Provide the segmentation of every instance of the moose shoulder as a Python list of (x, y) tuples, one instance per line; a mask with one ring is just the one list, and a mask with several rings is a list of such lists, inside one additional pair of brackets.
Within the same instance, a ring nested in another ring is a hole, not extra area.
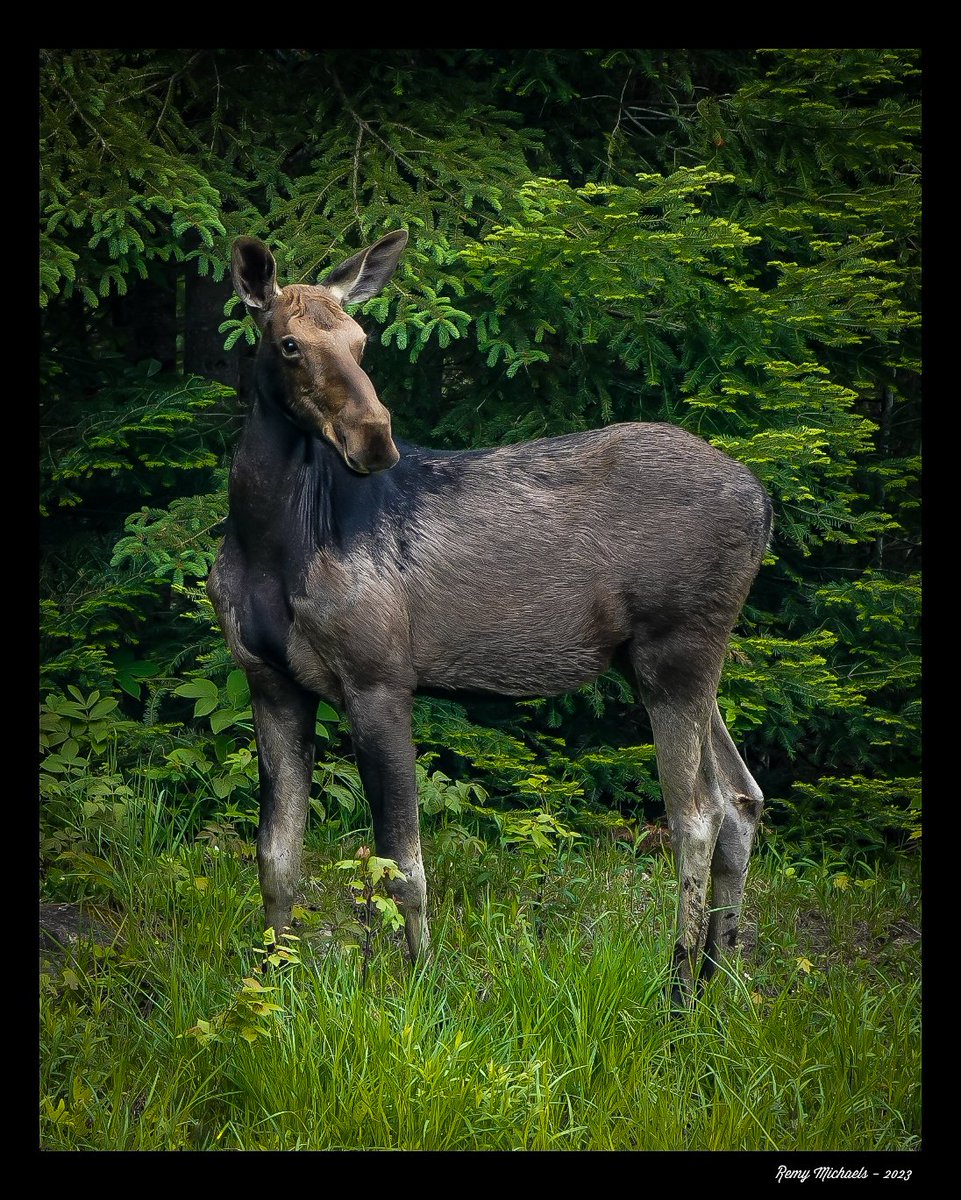
[(763, 799), (718, 715), (716, 693), (727, 642), (759, 565), (770, 533), (770, 501), (752, 473), (697, 437), (665, 424), (627, 424), (488, 450), (444, 454), (393, 442), (390, 419), (361, 363), (365, 335), (341, 305), (374, 296), (392, 275), (407, 239), (404, 232), (389, 234), (336, 268), (317, 286), (277, 287), (274, 259), (260, 242), (238, 238), (233, 257), (234, 286), (262, 325), (253, 405), (230, 475), (230, 517), (209, 587), (226, 639), (250, 681), (262, 778), (258, 860), (268, 926), (287, 927), (296, 891), (313, 758), (316, 699), (323, 695), (345, 709), (372, 817), (378, 854), (396, 859), (407, 878), (394, 884), (413, 955), (428, 939), (410, 717), (413, 693), (420, 688), (483, 690), (518, 696), (559, 693), (593, 679), (618, 655), (627, 655), (652, 722), (658, 763), (681, 885), (675, 958), (677, 994), (689, 994), (703, 943), (702, 981), (734, 946), (747, 863)]

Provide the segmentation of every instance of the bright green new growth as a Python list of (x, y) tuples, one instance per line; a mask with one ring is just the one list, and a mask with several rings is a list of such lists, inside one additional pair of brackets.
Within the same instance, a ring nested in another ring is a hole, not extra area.
[(335, 864), (335, 869), (352, 871), (355, 875), (346, 884), (357, 907), (354, 930), (358, 936), (361, 955), (361, 986), (366, 987), (371, 958), (374, 952), (374, 938), (378, 919), (383, 931), (396, 931), (404, 927), (405, 919), (397, 904), (385, 889), (389, 881), (407, 879), (394, 860), (374, 856), (368, 846), (361, 846), (353, 859), (341, 860)]

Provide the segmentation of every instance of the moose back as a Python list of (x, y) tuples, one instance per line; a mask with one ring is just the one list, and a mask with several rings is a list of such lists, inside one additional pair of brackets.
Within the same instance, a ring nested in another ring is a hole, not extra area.
[(266, 923), (279, 932), (289, 925), (297, 889), (313, 761), (317, 699), (323, 697), (345, 710), (373, 822), (377, 854), (397, 860), (405, 878), (392, 884), (412, 957), (427, 945), (426, 884), (421, 852), (411, 710), (418, 688), (481, 690), (513, 696), (555, 695), (594, 679), (617, 655), (630, 662), (653, 728), (659, 774), (680, 882), (674, 965), (674, 996), (684, 1002), (734, 948), (749, 856), (763, 798), (719, 717), (716, 694), (727, 642), (760, 564), (771, 529), (771, 502), (752, 473), (704, 441), (668, 424), (630, 423), (488, 450), (443, 453), (394, 443), (390, 417), (362, 365), (365, 334), (342, 305), (370, 299), (390, 280), (408, 237), (398, 230), (342, 262), (317, 285), (278, 287), (274, 257), (259, 240), (237, 238), (232, 257), (233, 285), (261, 326), (252, 408), (232, 466), (227, 530), (208, 585), (227, 643), (249, 679), (259, 757), (261, 805), (257, 852)]

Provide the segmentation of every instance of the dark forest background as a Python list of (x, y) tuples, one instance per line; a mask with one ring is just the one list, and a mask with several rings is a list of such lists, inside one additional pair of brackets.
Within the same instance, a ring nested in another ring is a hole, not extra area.
[[(390, 229), (408, 228), (411, 243), (392, 284), (355, 314), (371, 335), (365, 364), (402, 437), (437, 447), (487, 446), (630, 420), (670, 421), (692, 429), (752, 468), (775, 501), (775, 537), (730, 650), (720, 698), (723, 715), (769, 799), (768, 824), (796, 844), (873, 854), (919, 837), (920, 65), (915, 49), (127, 50), (54, 49), (41, 52), (41, 725), (45, 852), (52, 879), (77, 852), (76, 812), (96, 818), (146, 783), (184, 829), (212, 821), (248, 828), (256, 822), (256, 760), (245, 681), (229, 660), (203, 588), (226, 509), (226, 469), (245, 415), (256, 332), (225, 277), (233, 236), (256, 235), (273, 248), (284, 282), (307, 281)], [(649, 728), (627, 680), (615, 673), (562, 699), (518, 702), (419, 700), (415, 724), (425, 816), (467, 843), (491, 824), (558, 830), (651, 821), (661, 811)], [(360, 785), (340, 714), (321, 705), (314, 809), (329, 821), (362, 812)]]

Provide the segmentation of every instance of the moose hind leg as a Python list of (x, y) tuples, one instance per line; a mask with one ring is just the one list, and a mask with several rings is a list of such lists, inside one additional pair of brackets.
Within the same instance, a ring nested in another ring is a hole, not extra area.
[(361, 688), (345, 688), (353, 742), (359, 769), (372, 816), (377, 856), (395, 860), (406, 879), (393, 881), (387, 886), (405, 919), (405, 933), (409, 954), (412, 960), (428, 948), (429, 933), (426, 915), (426, 883), (420, 842), (418, 797), (414, 748), (411, 735), (412, 693), (406, 689), (380, 684)]
[(715, 704), (711, 724), (711, 740), (724, 803), (724, 814), (711, 864), (712, 898), (705, 953), (699, 983), (704, 984), (725, 961), (731, 958), (735, 950), (749, 860), (756, 831), (763, 807), (763, 795), (739, 754)]
[(259, 764), (260, 784), (260, 818), (257, 840), (257, 860), (265, 914), (265, 928), (273, 928), (278, 935), (290, 926), (292, 909), (299, 883), (306, 815), (315, 754), (314, 741), (317, 698), (277, 672), (265, 668), (248, 672)]
[(688, 1007), (692, 996), (698, 951), (707, 923), (707, 894), (712, 858), (723, 817), (723, 805), (710, 751), (710, 717), (714, 694), (709, 689), (690, 699), (649, 701), (647, 705), (654, 733), (659, 777), (665, 803), (679, 883), (679, 897), (671, 995), (674, 1007)]

